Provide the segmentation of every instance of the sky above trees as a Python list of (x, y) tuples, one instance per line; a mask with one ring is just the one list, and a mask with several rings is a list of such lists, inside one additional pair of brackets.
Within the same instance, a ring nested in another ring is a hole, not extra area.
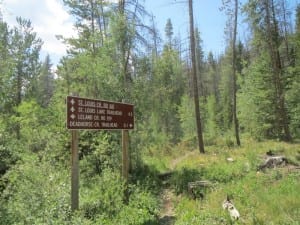
[[(15, 18), (18, 16), (31, 20), (33, 26), (38, 35), (44, 42), (42, 50), (42, 54), (49, 54), (55, 65), (61, 56), (65, 54), (65, 47), (56, 37), (56, 35), (62, 35), (66, 37), (76, 35), (73, 29), (73, 20), (60, 0), (26, 0), (22, 1), (12, 0), (3, 0), (1, 9), (5, 21), (9, 23), (11, 26), (16, 24)], [(194, 6), (195, 24), (201, 32), (203, 41), (203, 47), (206, 52), (211, 51), (218, 54), (224, 49), (225, 44), (223, 32), (225, 24), (225, 14), (219, 10), (222, 4), (222, 0), (214, 0), (212, 1), (203, 1), (204, 5), (202, 7), (201, 2), (195, 1)], [(187, 41), (188, 25), (188, 9), (187, 4), (173, 0), (146, 0), (144, 5), (147, 11), (154, 16), (155, 23), (158, 27), (161, 36), (164, 37), (164, 28), (169, 17), (172, 22), (175, 36), (180, 34), (181, 38)]]
[[(61, 57), (66, 54), (66, 47), (61, 41), (56, 38), (57, 34), (66, 37), (76, 36), (76, 32), (73, 28), (74, 18), (68, 13), (67, 9), (60, 0), (25, 0), (21, 1), (15, 0), (2, 0), (1, 12), (5, 21), (11, 26), (16, 25), (16, 17), (20, 16), (31, 21), (35, 31), (44, 42), (41, 54), (42, 58), (49, 54), (54, 65), (58, 63)], [(226, 43), (224, 32), (224, 28), (226, 24), (226, 16), (224, 12), (220, 11), (222, 4), (222, 0), (201, 0), (194, 2), (194, 8), (195, 26), (199, 29), (203, 43), (203, 49), (206, 54), (210, 51), (217, 55), (223, 53)], [(180, 36), (183, 42), (188, 43), (188, 5), (182, 1), (170, 0), (145, 0), (144, 5), (147, 11), (153, 15), (155, 24), (158, 28), (161, 36), (165, 38), (164, 28), (169, 17), (172, 22), (175, 36)], [(241, 24), (244, 22), (239, 21), (239, 39), (243, 41), (247, 39), (247, 28)], [(297, 4), (300, 0), (288, 0), (288, 6), (294, 13)], [(292, 22), (294, 17), (292, 14)]]

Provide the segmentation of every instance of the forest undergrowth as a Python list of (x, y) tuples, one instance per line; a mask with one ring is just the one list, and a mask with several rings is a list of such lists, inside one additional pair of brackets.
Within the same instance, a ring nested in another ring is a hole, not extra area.
[[(74, 28), (74, 36), (67, 37), (55, 34), (66, 48), (66, 53), (54, 65), (49, 54), (43, 59), (43, 42), (32, 21), (18, 16), (14, 24), (8, 23), (3, 15), (6, 3), (0, 1), (0, 225), (131, 225), (236, 224), (297, 225), (300, 220), (300, 144), (296, 142), (300, 137), (300, 4), (286, 0), (272, 0), (222, 1), (218, 7), (224, 15), (224, 48), (215, 53), (206, 50), (202, 37), (205, 33), (198, 25), (193, 28), (192, 7), (185, 6), (186, 22), (190, 16), (189, 33), (175, 34), (178, 27), (173, 26), (171, 18), (167, 19), (164, 34), (160, 34), (155, 18), (142, 1), (131, 0), (105, 1), (91, 0), (87, 1), (61, 0)], [(79, 203), (78, 210), (71, 207), (71, 132), (66, 128), (76, 120), (68, 121), (67, 114), (89, 126), (78, 132), (79, 171)], [(129, 128), (130, 174), (122, 177), (122, 146), (126, 145), (119, 130), (93, 130), (101, 122), (105, 128)], [(77, 94), (81, 98), (96, 99), (112, 103), (99, 108), (92, 104), (68, 110), (66, 96)], [(239, 221), (232, 221), (227, 211), (222, 209), (222, 203), (228, 196), (240, 213)], [(284, 157), (283, 165), (260, 170), (268, 154)], [(116, 110), (119, 102), (133, 104), (135, 113)], [(189, 189), (189, 182), (204, 181), (210, 187)], [(241, 26), (249, 28), (244, 40), (237, 40)], [(134, 119), (134, 124), (123, 121), (126, 116)], [(120, 127), (112, 117), (118, 115), (120, 120)], [(206, 154), (200, 154), (196, 147), (197, 139), (199, 148)], [(195, 40), (188, 44), (188, 36)], [(206, 10), (206, 4), (200, 4)]]
[[(146, 156), (145, 160), (148, 164), (157, 168), (161, 174), (170, 172), (171, 174), (168, 179), (167, 186), (163, 191), (168, 191), (172, 195), (167, 204), (162, 199), (161, 210), (164, 211), (169, 207), (169, 221), (165, 224), (173, 224), (177, 225), (186, 224), (291, 224), (295, 225), (300, 223), (300, 201), (299, 197), (300, 179), (299, 163), (300, 149), (300, 144), (288, 144), (281, 142), (271, 141), (257, 142), (248, 140), (242, 147), (213, 146), (207, 147), (207, 154), (200, 154), (197, 150), (193, 150), (183, 145), (179, 145), (173, 148), (166, 148), (165, 151), (159, 151), (151, 150), (150, 156)], [(275, 155), (285, 156), (289, 161), (284, 165), (262, 171), (258, 170), (259, 165), (263, 163), (266, 158), (266, 153), (271, 151)], [(227, 210), (223, 210), (222, 203), (228, 195), (240, 213), (240, 219), (237, 221), (232, 221)], [(188, 183), (201, 180), (205, 180), (213, 183), (212, 187), (203, 189), (199, 188), (192, 196), (188, 191)]]

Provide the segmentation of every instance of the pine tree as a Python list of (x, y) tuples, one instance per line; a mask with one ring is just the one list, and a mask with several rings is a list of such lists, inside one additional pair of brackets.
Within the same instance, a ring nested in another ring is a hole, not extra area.
[(54, 76), (51, 70), (51, 67), (52, 65), (50, 61), (50, 57), (51, 56), (47, 55), (41, 67), (41, 71), (38, 78), (37, 83), (37, 88), (36, 86), (37, 92), (37, 101), (41, 106), (46, 107), (48, 106), (52, 97), (54, 93), (55, 83)]
[[(256, 52), (256, 57), (261, 59), (260, 64), (264, 64), (266, 67), (260, 76), (265, 77), (262, 81), (265, 86), (265, 90), (260, 89), (260, 96), (266, 99), (261, 102), (268, 100), (268, 106), (261, 108), (268, 116), (260, 117), (265, 121), (261, 121), (269, 126), (265, 126), (265, 134), (269, 137), (275, 137), (287, 141), (291, 141), (291, 136), (289, 128), (289, 118), (286, 103), (286, 81), (287, 77), (285, 75), (279, 48), (281, 44), (282, 37), (281, 35), (277, 11), (275, 8), (276, 3), (272, 0), (255, 1), (251, 0), (245, 7), (254, 37), (254, 48)], [(252, 65), (258, 69), (258, 65)], [(263, 54), (264, 58), (260, 58)]]
[(0, 80), (0, 87), (1, 85), (0, 94), (0, 113), (9, 111), (10, 108), (11, 110), (10, 104), (8, 90), (10, 90), (9, 84), (10, 76), (12, 68), (11, 69), (12, 62), (12, 58), (9, 51), (10, 46), (9, 45), (10, 40), (11, 36), (11, 31), (9, 31), (9, 28), (6, 22), (0, 20), (0, 75), (1, 73)]
[(229, 0), (225, 1), (223, 0), (223, 5), (227, 12), (226, 12), (228, 17), (227, 26), (227, 32), (230, 48), (232, 51), (232, 58), (231, 62), (232, 68), (232, 101), (232, 106), (233, 122), (235, 134), (236, 142), (239, 147), (241, 145), (240, 141), (239, 128), (239, 123), (237, 115), (237, 48), (236, 43), (237, 35), (238, 13), (239, 6), (238, 5), (238, 0), (234, 0), (233, 2)]
[(296, 19), (295, 23), (296, 27), (295, 32), (292, 36), (292, 42), (291, 53), (292, 62), (286, 71), (293, 75), (289, 78), (287, 94), (287, 101), (290, 118), (290, 122), (291, 130), (294, 136), (299, 138), (300, 136), (300, 131), (299, 127), (300, 121), (300, 91), (299, 93), (300, 87), (300, 75), (299, 77), (300, 71), (300, 5), (298, 5), (296, 9)]
[(205, 76), (204, 65), (204, 53), (202, 49), (202, 40), (200, 36), (200, 32), (197, 27), (194, 32), (195, 34), (195, 45), (196, 67), (198, 79), (198, 83), (199, 97), (204, 99), (204, 103), (206, 101), (206, 97), (208, 96), (207, 84), (207, 80)]
[(165, 28), (165, 33), (167, 40), (167, 45), (171, 47), (172, 45), (173, 32), (173, 27), (170, 17), (167, 21)]
[[(17, 17), (17, 23), (18, 25), (11, 30), (6, 38), (7, 43), (10, 43), (7, 46), (9, 50), (8, 54), (10, 59), (6, 62), (10, 62), (9, 67), (9, 73), (7, 76), (8, 80), (6, 86), (8, 89), (6, 90), (7, 94), (5, 95), (6, 103), (6, 110), (12, 113), (22, 102), (26, 98), (31, 98), (35, 92), (34, 87), (35, 89), (34, 83), (38, 76), (40, 68), (39, 55), (40, 50), (42, 45), (42, 41), (38, 38), (31, 25), (31, 21)], [(16, 122), (13, 129), (16, 133), (17, 139), (20, 139), (20, 126), (19, 122)], [(18, 116), (18, 112), (14, 112), (14, 116)]]

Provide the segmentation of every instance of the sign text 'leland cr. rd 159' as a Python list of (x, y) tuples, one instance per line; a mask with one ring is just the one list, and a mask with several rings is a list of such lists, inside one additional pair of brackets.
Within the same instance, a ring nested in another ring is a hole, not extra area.
[(67, 96), (67, 128), (72, 130), (90, 129), (95, 130), (99, 130), (101, 129), (105, 130), (120, 129), (128, 130), (134, 128), (134, 118), (133, 105), (124, 103), (105, 101), (93, 99), (83, 98), (71, 96)]

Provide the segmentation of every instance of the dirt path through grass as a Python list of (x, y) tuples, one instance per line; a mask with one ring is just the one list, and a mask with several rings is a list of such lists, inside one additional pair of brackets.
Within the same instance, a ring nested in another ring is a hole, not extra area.
[(161, 194), (162, 204), (162, 210), (160, 216), (159, 224), (164, 225), (173, 225), (175, 222), (175, 211), (173, 202), (174, 198), (174, 194), (171, 189), (167, 188), (164, 188)]
[[(174, 201), (176, 197), (174, 194), (173, 190), (169, 187), (165, 187), (162, 192), (161, 194), (162, 204), (162, 208), (161, 210), (159, 224), (164, 225), (174, 225), (175, 223), (176, 217), (175, 210)], [(171, 161), (169, 168), (170, 168), (171, 172), (174, 171), (174, 170), (179, 163), (193, 154), (195, 153), (193, 152), (189, 152)]]
[(180, 162), (192, 155), (196, 153), (194, 151), (190, 151), (186, 153), (185, 154), (171, 161), (170, 166), (171, 171), (173, 171)]

